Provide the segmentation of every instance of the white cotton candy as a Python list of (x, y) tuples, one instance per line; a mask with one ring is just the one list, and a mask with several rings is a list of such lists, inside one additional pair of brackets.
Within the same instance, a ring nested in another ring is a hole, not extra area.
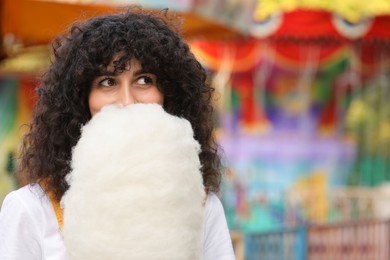
[(63, 233), (68, 259), (75, 260), (98, 259), (175, 260), (189, 260), (202, 259), (202, 243), (205, 193), (200, 170), (200, 163), (198, 155), (200, 151), (199, 143), (193, 138), (193, 131), (188, 121), (168, 114), (157, 104), (136, 104), (125, 107), (108, 106), (94, 116), (88, 124), (83, 127), (81, 137), (73, 152), (72, 163), (72, 172), (66, 177), (71, 187), (64, 196), (62, 202), (64, 209), (64, 224)]

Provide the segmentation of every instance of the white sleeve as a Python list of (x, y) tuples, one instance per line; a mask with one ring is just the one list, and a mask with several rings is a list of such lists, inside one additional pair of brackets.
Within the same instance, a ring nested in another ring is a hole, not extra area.
[(204, 260), (234, 260), (235, 256), (233, 250), (232, 243), (225, 216), (222, 204), (216, 195), (212, 193), (210, 193), (207, 198), (205, 214), (204, 241)]
[(21, 200), (15, 192), (12, 192), (6, 196), (0, 211), (0, 259), (5, 260), (23, 260), (28, 259), (35, 260), (42, 259), (42, 254), (41, 243), (38, 229), (36, 224), (28, 209), (27, 205)]

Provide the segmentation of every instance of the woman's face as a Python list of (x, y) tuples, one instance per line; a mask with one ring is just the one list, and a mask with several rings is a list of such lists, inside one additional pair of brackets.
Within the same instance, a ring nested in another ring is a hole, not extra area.
[[(157, 77), (153, 74), (143, 71), (143, 70), (138, 60), (132, 59), (126, 67), (126, 69), (121, 73), (117, 75), (103, 75), (98, 77), (93, 80), (89, 97), (89, 108), (92, 116), (101, 110), (105, 105), (116, 104), (127, 105), (137, 103), (155, 103), (163, 105), (164, 98), (162, 93), (157, 89)], [(108, 71), (114, 71), (114, 65), (113, 63), (108, 66)]]

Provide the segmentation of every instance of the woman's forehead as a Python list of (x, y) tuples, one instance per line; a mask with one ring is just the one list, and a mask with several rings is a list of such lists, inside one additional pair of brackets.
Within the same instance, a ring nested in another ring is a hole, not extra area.
[(114, 71), (119, 68), (117, 67), (119, 66), (124, 67), (120, 69), (129, 70), (130, 68), (134, 68), (141, 69), (142, 67), (141, 63), (135, 58), (130, 58), (130, 59), (125, 61), (121, 61), (121, 58), (124, 56), (114, 56), (107, 68), (108, 71)]

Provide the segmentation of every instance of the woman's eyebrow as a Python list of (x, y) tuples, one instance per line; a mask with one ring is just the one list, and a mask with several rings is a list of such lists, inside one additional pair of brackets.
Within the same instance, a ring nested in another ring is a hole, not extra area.
[(154, 74), (143, 69), (140, 69), (133, 72), (134, 77), (135, 76), (137, 76), (143, 74)]

